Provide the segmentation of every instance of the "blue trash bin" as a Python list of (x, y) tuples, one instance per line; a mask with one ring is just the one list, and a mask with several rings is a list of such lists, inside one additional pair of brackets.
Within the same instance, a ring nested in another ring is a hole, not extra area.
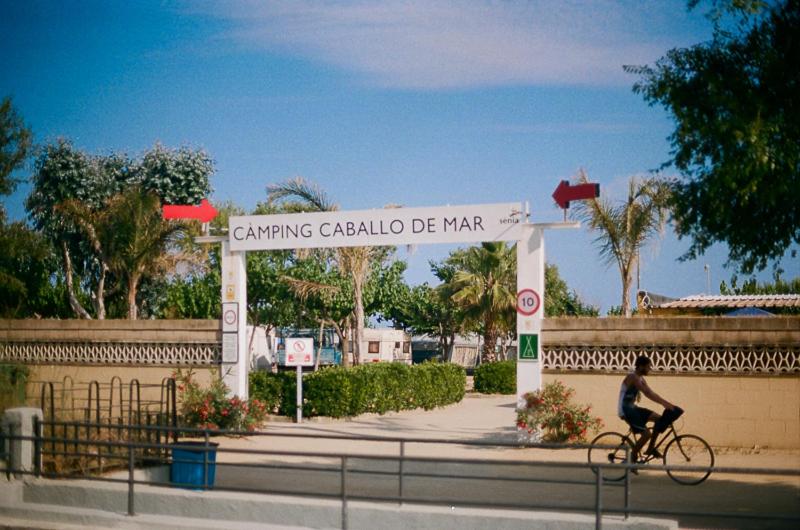
[(170, 482), (176, 486), (190, 489), (201, 490), (213, 488), (215, 478), (216, 458), (218, 443), (210, 442), (189, 441), (185, 442), (178, 442), (172, 445), (172, 459), (170, 467)]

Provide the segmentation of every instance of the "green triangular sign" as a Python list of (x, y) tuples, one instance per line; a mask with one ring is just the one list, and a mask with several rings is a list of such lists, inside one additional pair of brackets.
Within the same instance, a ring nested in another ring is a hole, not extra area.
[(519, 360), (538, 360), (538, 334), (524, 334), (520, 336), (520, 349)]

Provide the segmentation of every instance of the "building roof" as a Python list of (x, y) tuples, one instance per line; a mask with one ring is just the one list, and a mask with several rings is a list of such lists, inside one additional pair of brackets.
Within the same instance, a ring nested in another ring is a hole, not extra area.
[(670, 298), (643, 291), (640, 291), (638, 297), (640, 304), (649, 309), (693, 309), (716, 308), (741, 308), (748, 307), (767, 308), (800, 307), (800, 294), (750, 295), (692, 295), (678, 299)]

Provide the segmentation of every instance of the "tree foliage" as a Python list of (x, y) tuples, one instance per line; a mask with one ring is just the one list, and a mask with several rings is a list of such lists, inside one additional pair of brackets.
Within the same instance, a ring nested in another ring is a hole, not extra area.
[(476, 331), (482, 333), (484, 340), (484, 347), (482, 353), (482, 362), (496, 361), (495, 348), (499, 337), (511, 333), (515, 326), (516, 284), (516, 248), (503, 242), (484, 242), (478, 247), (473, 247), (453, 252), (447, 260), (457, 269), (451, 282), (440, 287), (449, 294), (451, 301), (461, 308), (464, 331)]
[(53, 317), (63, 317), (67, 314), (59, 308), (64, 308), (63, 285), (57, 279), (58, 263), (52, 248), (48, 241), (38, 233), (30, 229), (22, 222), (7, 223), (4, 212), (0, 211), (0, 288), (0, 318)]
[(729, 286), (724, 280), (720, 285), (720, 294), (725, 295), (761, 295), (800, 294), (800, 276), (797, 276), (790, 280), (784, 280), (778, 271), (773, 276), (773, 282), (760, 282), (754, 277), (745, 280), (739, 286), (739, 279), (736, 275), (732, 276)]
[[(61, 139), (44, 147), (36, 158), (32, 180), (34, 188), (26, 201), (26, 208), (35, 228), (43, 233), (58, 250), (61, 257), (64, 278), (71, 309), (81, 318), (106, 318), (106, 293), (125, 293), (127, 314), (131, 318), (137, 314), (136, 295), (139, 282), (148, 280), (159, 268), (169, 234), (176, 232), (176, 225), (161, 221), (160, 204), (168, 203), (196, 204), (210, 192), (209, 178), (213, 171), (213, 165), (206, 153), (185, 148), (171, 150), (158, 145), (138, 159), (115, 153), (107, 156), (93, 156), (77, 149), (67, 140)], [(92, 308), (87, 310), (83, 294), (89, 292)]]
[(671, 50), (652, 66), (625, 67), (627, 71), (641, 76), (633, 89), (651, 105), (662, 104), (673, 116), (676, 126), (669, 138), (672, 148), (670, 162), (681, 172), (682, 178), (674, 182), (673, 212), (679, 236), (688, 236), (694, 241), (684, 258), (693, 258), (718, 241), (728, 243), (730, 259), (746, 273), (765, 268), (769, 261), (781, 258), (792, 244), (800, 242), (800, 77), (800, 0), (785, 0), (769, 3), (752, 0), (718, 0), (712, 11), (715, 27), (712, 40), (687, 48)]
[(19, 180), (12, 178), (12, 173), (23, 164), (28, 155), (32, 145), (32, 134), (12, 105), (11, 98), (4, 98), (0, 103), (0, 195), (7, 195), (13, 192)]

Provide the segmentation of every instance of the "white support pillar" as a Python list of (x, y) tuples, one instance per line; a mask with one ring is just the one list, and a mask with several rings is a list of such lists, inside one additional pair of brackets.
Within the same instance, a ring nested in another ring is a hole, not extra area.
[(544, 245), (543, 228), (533, 224), (524, 224), (517, 246), (517, 290), (518, 294), (517, 311), (517, 363), (516, 368), (517, 408), (524, 406), (524, 394), (541, 388), (541, 330), (544, 311)]
[[(231, 251), (229, 242), (226, 237), (221, 243), (221, 281), (223, 313), (223, 356), (221, 368), (223, 380), (230, 390), (231, 395), (235, 395), (244, 400), (248, 400), (248, 380), (249, 358), (247, 346), (247, 306), (246, 251)], [(236, 331), (226, 331), (226, 307), (235, 312), (235, 325), (230, 323), (227, 328)]]
[(544, 303), (545, 287), (545, 255), (544, 230), (559, 228), (580, 228), (580, 223), (538, 223), (521, 225), (522, 231), (517, 246), (517, 372), (516, 380), (517, 386), (517, 409), (525, 405), (523, 397), (526, 393), (542, 389), (542, 323), (545, 311)]

